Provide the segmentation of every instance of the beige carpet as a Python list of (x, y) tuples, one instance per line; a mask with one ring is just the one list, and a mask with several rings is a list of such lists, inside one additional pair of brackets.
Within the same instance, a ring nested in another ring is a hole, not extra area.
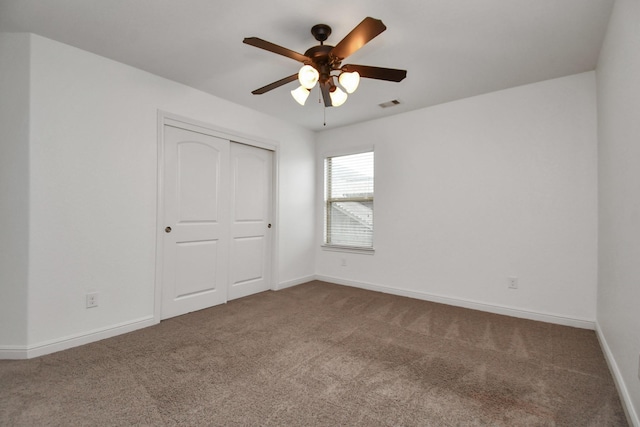
[(616, 390), (594, 332), (491, 314), (319, 282), (313, 282), (278, 292), (267, 292), (162, 322), (157, 326), (28, 361), (0, 361), (0, 426), (150, 425), (297, 426), (627, 426)]

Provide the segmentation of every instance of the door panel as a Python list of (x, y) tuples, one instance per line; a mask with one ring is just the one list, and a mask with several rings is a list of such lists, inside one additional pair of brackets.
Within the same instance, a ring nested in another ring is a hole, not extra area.
[(169, 126), (164, 127), (164, 227), (170, 227), (171, 231), (164, 234), (161, 318), (167, 318), (226, 302), (228, 277), (229, 245), (229, 198), (228, 165), (230, 141), (199, 133)]
[(258, 280), (262, 278), (264, 274), (264, 252), (265, 244), (263, 235), (254, 237), (238, 237), (234, 238), (232, 251), (235, 256), (233, 261), (234, 283), (236, 286), (246, 282)]
[(241, 144), (233, 143), (231, 147), (231, 255), (232, 259), (230, 275), (231, 280), (228, 298), (233, 299), (271, 289), (271, 229), (272, 190), (273, 186), (272, 165), (273, 159), (271, 151)]
[(179, 218), (180, 222), (188, 222), (193, 221), (197, 222), (216, 221), (218, 216), (218, 177), (221, 160), (220, 158), (221, 152), (217, 149), (209, 145), (198, 142), (185, 141), (178, 144), (178, 174)]
[(176, 281), (173, 294), (174, 299), (179, 299), (213, 291), (218, 287), (215, 264), (210, 261), (218, 258), (218, 241), (209, 241), (179, 242), (176, 246), (176, 276), (181, 278), (190, 277), (190, 280), (184, 280)]
[[(268, 188), (264, 183), (265, 179), (268, 175), (269, 166), (267, 156), (262, 156), (262, 151), (267, 151), (256, 148), (241, 145), (237, 148), (235, 143), (231, 153), (234, 157), (234, 177), (235, 181), (234, 198), (234, 220), (236, 223), (243, 222), (259, 222), (266, 218), (267, 210), (267, 194)], [(255, 152), (246, 152), (250, 150)]]

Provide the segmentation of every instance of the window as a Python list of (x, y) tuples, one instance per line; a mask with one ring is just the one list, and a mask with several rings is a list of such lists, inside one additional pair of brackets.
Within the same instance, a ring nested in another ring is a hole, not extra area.
[(357, 154), (331, 157), (325, 158), (325, 245), (352, 248), (373, 249), (373, 234), (374, 174), (374, 152), (365, 152)]

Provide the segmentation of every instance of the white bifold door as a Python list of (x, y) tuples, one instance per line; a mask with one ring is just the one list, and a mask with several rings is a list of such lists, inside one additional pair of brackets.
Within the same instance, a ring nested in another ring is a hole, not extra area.
[(269, 289), (271, 269), (271, 223), (273, 174), (272, 173), (272, 151), (237, 143), (205, 133), (164, 125), (163, 190), (163, 238), (161, 290), (161, 318), (164, 319), (219, 304), (232, 299)]

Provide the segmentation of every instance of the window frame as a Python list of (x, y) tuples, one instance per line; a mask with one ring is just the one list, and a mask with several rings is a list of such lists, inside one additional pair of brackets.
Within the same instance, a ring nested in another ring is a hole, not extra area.
[(372, 231), (372, 241), (371, 246), (355, 246), (327, 243), (327, 235), (329, 227), (327, 221), (329, 217), (330, 202), (328, 196), (327, 176), (325, 172), (327, 159), (337, 157), (347, 156), (368, 153), (373, 153), (374, 185), (374, 195), (370, 198), (360, 198), (352, 201), (369, 201), (374, 202), (375, 198), (375, 147), (370, 145), (326, 152), (322, 154), (320, 168), (322, 179), (321, 178), (322, 186), (322, 208), (323, 212), (322, 219), (322, 241), (321, 248), (328, 251), (347, 252), (373, 255), (375, 251), (375, 224)]

